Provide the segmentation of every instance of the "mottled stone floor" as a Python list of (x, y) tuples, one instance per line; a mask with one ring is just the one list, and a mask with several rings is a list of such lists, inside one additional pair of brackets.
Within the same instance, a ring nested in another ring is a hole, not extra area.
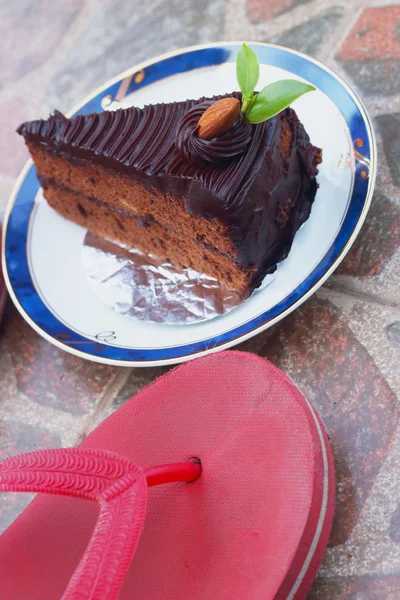
[[(241, 346), (270, 359), (296, 381), (315, 403), (326, 423), (335, 457), (337, 480), (337, 510), (328, 552), (308, 599), (314, 600), (394, 600), (400, 597), (400, 445), (398, 400), (400, 389), (400, 249), (400, 1), (336, 0), (156, 0), (146, 2), (119, 0), (36, 0), (0, 1), (0, 46), (2, 61), (0, 84), (0, 214), (4, 209), (10, 190), (26, 158), (26, 150), (14, 130), (21, 121), (46, 115), (56, 107), (66, 111), (93, 87), (143, 59), (186, 45), (222, 40), (241, 39), (277, 42), (316, 56), (343, 75), (359, 91), (374, 120), (378, 138), (379, 166), (376, 191), (367, 221), (353, 249), (324, 287), (298, 310), (282, 322)], [(32, 449), (74, 445), (104, 417), (166, 369), (120, 369), (82, 361), (51, 346), (26, 325), (9, 302), (0, 332), (0, 457)], [(4, 494), (0, 498), (0, 528), (5, 528), (28, 500)]]

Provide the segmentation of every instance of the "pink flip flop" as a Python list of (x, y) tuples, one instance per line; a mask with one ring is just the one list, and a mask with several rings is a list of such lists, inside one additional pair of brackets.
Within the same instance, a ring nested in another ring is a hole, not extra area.
[(334, 510), (334, 473), (331, 453), (325, 430), (312, 404), (284, 374), (265, 360), (250, 354), (230, 351), (211, 355), (179, 366), (145, 388), (106, 420), (77, 448), (35, 452), (4, 460), (0, 465), (0, 491), (38, 491), (38, 496), (0, 538), (0, 597), (9, 600), (113, 600), (144, 599), (148, 600), (303, 599), (311, 585), (326, 548)]
[(1, 321), (5, 310), (7, 294), (5, 285), (2, 273), (2, 263), (1, 259), (2, 245), (2, 227), (0, 222), (0, 323)]

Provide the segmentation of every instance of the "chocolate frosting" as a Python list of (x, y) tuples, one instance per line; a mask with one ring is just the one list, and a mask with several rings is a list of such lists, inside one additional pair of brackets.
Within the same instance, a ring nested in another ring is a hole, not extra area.
[(176, 146), (183, 160), (194, 165), (206, 165), (209, 163), (224, 166), (228, 165), (233, 158), (237, 158), (242, 155), (250, 142), (252, 137), (252, 127), (248, 121), (241, 115), (231, 129), (224, 134), (216, 138), (209, 140), (204, 140), (198, 136), (198, 123), (201, 116), (215, 101), (209, 100), (193, 106), (183, 117), (178, 127), (176, 142)]
[[(146, 106), (142, 109), (134, 107), (96, 114), (78, 116), (68, 119), (57, 111), (46, 121), (41, 120), (23, 123), (17, 131), (32, 143), (45, 146), (47, 151), (64, 156), (68, 161), (83, 163), (87, 161), (143, 182), (147, 187), (184, 198), (186, 208), (189, 212), (209, 220), (217, 218), (224, 222), (237, 251), (236, 261), (245, 269), (254, 268), (253, 285), (257, 286), (266, 274), (274, 271), (277, 263), (287, 257), (296, 231), (308, 218), (317, 188), (316, 180), (317, 166), (321, 159), (321, 151), (312, 145), (295, 112), (289, 108), (270, 120), (251, 127), (251, 135), (246, 123), (239, 123), (235, 132), (231, 131), (208, 144), (196, 145), (190, 135), (197, 113), (193, 108), (203, 111), (203, 106), (222, 97)], [(282, 129), (290, 128), (290, 146), (284, 154), (281, 147)], [(222, 165), (210, 164), (219, 151)], [(236, 154), (228, 156), (231, 151), (229, 138)], [(229, 94), (240, 99), (240, 93)], [(205, 161), (197, 165), (197, 159)]]

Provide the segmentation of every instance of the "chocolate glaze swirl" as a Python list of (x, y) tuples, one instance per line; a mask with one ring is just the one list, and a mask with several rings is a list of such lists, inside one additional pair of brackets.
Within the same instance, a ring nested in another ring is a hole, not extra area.
[(242, 155), (252, 139), (252, 125), (241, 115), (231, 129), (221, 136), (208, 140), (204, 140), (198, 136), (198, 121), (202, 115), (214, 102), (210, 100), (193, 106), (184, 116), (178, 126), (176, 142), (176, 146), (183, 160), (194, 165), (201, 165), (208, 163), (224, 166), (232, 160)]

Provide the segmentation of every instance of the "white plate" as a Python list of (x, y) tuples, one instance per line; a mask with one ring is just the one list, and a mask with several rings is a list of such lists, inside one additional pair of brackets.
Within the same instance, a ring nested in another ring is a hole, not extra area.
[[(261, 85), (287, 77), (303, 79), (317, 86), (317, 91), (299, 98), (294, 108), (314, 144), (323, 148), (323, 159), (318, 180), (320, 186), (309, 219), (296, 235), (288, 258), (279, 265), (275, 278), (269, 286), (254, 293), (252, 297), (226, 315), (199, 324), (175, 325), (150, 324), (122, 316), (108, 307), (93, 293), (82, 265), (82, 249), (86, 231), (59, 216), (43, 200), (32, 162), (28, 163), (20, 177), (6, 214), (4, 242), (4, 269), (7, 285), (17, 307), (30, 324), (47, 339), (71, 352), (100, 362), (132, 366), (158, 365), (182, 361), (236, 344), (263, 330), (292, 311), (317, 289), (341, 261), (353, 242), (366, 215), (371, 199), (375, 176), (375, 142), (370, 122), (361, 103), (347, 85), (334, 73), (316, 61), (299, 53), (272, 45), (255, 43), (251, 45), (259, 56)], [(98, 90), (75, 111), (85, 114), (115, 107), (174, 101), (226, 93), (236, 89), (235, 58), (240, 43), (220, 44), (187, 49), (164, 56), (133, 68)]]

